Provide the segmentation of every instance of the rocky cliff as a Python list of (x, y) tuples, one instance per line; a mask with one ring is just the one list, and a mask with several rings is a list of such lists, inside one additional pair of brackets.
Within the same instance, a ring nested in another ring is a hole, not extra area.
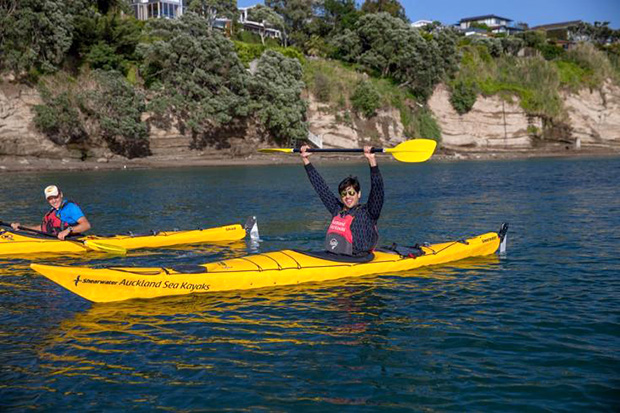
[(564, 104), (568, 111), (570, 123), (572, 130), (572, 136), (584, 147), (590, 146), (599, 147), (609, 147), (616, 150), (620, 150), (620, 88), (608, 82), (600, 91), (583, 90), (576, 94), (564, 94)]
[[(457, 153), (522, 151), (533, 152), (543, 150), (536, 136), (543, 128), (543, 120), (526, 114), (516, 101), (510, 102), (495, 96), (487, 97), (479, 96), (471, 111), (461, 116), (452, 107), (449, 101), (450, 94), (445, 86), (439, 85), (428, 103), (442, 131), (442, 147)], [(4, 81), (0, 86), (0, 169), (7, 169), (8, 159), (23, 164), (39, 161), (39, 168), (45, 168), (47, 164), (82, 162), (84, 150), (56, 145), (35, 129), (32, 107), (42, 102), (36, 89)], [(620, 153), (620, 87), (607, 82), (601, 90), (583, 90), (577, 94), (563, 94), (564, 106), (567, 112), (567, 128), (560, 140), (546, 142), (572, 151), (595, 148), (614, 153)], [(391, 108), (382, 110), (371, 119), (347, 118), (346, 113), (333, 113), (329, 108), (310, 97), (308, 116), (310, 130), (322, 138), (326, 147), (359, 147), (365, 144), (392, 146), (403, 140), (403, 128), (398, 110)], [(256, 131), (248, 128), (235, 131), (240, 136), (230, 136), (225, 147), (216, 151), (200, 149), (191, 138), (182, 134), (175, 128), (159, 129), (153, 123), (149, 128), (152, 160), (197, 159), (220, 157), (250, 156), (259, 141)], [(89, 160), (102, 164), (127, 161), (114, 155), (104, 147), (88, 149)]]
[(497, 96), (485, 97), (479, 96), (471, 111), (460, 116), (452, 107), (449, 100), (450, 94), (444, 85), (438, 86), (428, 103), (442, 130), (442, 146), (455, 150), (466, 150), (470, 149), (495, 151), (508, 150), (539, 150), (560, 145), (569, 149), (608, 148), (614, 151), (620, 150), (620, 87), (607, 82), (601, 90), (583, 90), (577, 94), (563, 93), (564, 105), (568, 114), (567, 125), (562, 136), (542, 142), (536, 137), (543, 128), (542, 118), (527, 115), (519, 105), (516, 99), (512, 102), (508, 102)]
[(312, 96), (309, 96), (308, 121), (310, 131), (316, 135), (322, 138), (324, 145), (329, 147), (358, 148), (365, 145), (388, 146), (396, 145), (404, 140), (403, 133), (404, 128), (400, 120), (400, 112), (393, 108), (380, 110), (370, 119), (363, 119), (354, 115), (348, 118), (346, 113), (333, 113), (329, 106), (316, 101)]

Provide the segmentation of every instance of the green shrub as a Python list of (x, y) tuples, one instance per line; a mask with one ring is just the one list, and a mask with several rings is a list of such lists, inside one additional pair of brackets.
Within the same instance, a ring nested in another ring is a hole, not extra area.
[(234, 41), (234, 46), (237, 54), (242, 63), (247, 67), (253, 61), (260, 58), (260, 57), (266, 49), (266, 47), (260, 43), (247, 43), (238, 41)]
[(120, 72), (103, 71), (99, 70), (94, 72), (93, 78), (97, 84), (96, 88), (84, 92), (81, 96), (81, 107), (83, 111), (98, 121), (100, 126), (101, 132), (111, 151), (129, 158), (143, 157), (150, 155), (149, 143), (146, 126), (141, 120), (142, 114), (146, 109), (144, 96), (136, 91), (133, 87)]
[(86, 56), (86, 60), (93, 69), (114, 70), (123, 71), (123, 60), (121, 56), (117, 55), (114, 48), (106, 43), (100, 42), (92, 47)]
[(314, 89), (313, 87), (314, 94), (318, 101), (325, 103), (330, 102), (331, 92), (330, 83), (328, 77), (321, 73), (316, 73), (314, 80)]
[(461, 115), (462, 115), (470, 111), (475, 103), (477, 98), (478, 88), (476, 82), (468, 83), (458, 80), (452, 86), (450, 100), (452, 107)]
[(381, 97), (374, 86), (369, 81), (361, 81), (356, 87), (351, 98), (351, 102), (354, 110), (367, 118), (369, 118), (375, 115), (377, 110), (381, 105)]
[(35, 126), (51, 140), (58, 145), (64, 145), (83, 142), (88, 138), (80, 120), (80, 115), (73, 102), (68, 92), (64, 92), (55, 97), (51, 97), (49, 93), (43, 92), (42, 94), (47, 102), (44, 104), (34, 106), (35, 115), (34, 120)]
[(242, 30), (240, 30), (236, 32), (235, 36), (235, 40), (243, 43), (252, 44), (258, 44), (262, 45), (262, 43), (260, 35), (248, 31)]
[(258, 63), (256, 74), (250, 81), (250, 92), (252, 99), (251, 105), (256, 108), (256, 116), (277, 142), (284, 143), (290, 140), (302, 140), (307, 139), (308, 135), (307, 125), (305, 121), (307, 106), (306, 102), (300, 97), (304, 84), (301, 79), (303, 75), (301, 65), (297, 59), (288, 58), (279, 53), (269, 49), (262, 56)]
[(527, 130), (527, 134), (531, 136), (537, 137), (541, 136), (541, 132), (539, 128), (537, 126), (533, 125), (528, 125)]
[[(551, 118), (564, 116), (565, 114), (559, 94), (560, 81), (555, 63), (548, 62), (541, 57), (521, 58), (504, 54), (500, 58), (489, 61), (484, 57), (485, 51), (475, 47), (464, 47), (460, 70), (456, 79), (467, 85), (477, 85), (479, 92), (485, 95), (492, 95), (499, 94), (502, 98), (511, 101), (515, 95), (519, 97), (521, 106), (528, 114)], [(464, 105), (458, 110), (463, 110), (468, 106)]]
[(562, 47), (552, 44), (545, 44), (538, 47), (538, 49), (542, 54), (545, 60), (552, 60), (563, 57), (567, 53)]
[(432, 113), (426, 106), (416, 112), (413, 116), (410, 128), (407, 132), (411, 137), (431, 139), (441, 143), (441, 130)]
[(582, 86), (583, 86), (590, 71), (584, 69), (574, 62), (564, 61), (556, 61), (555, 63), (558, 73), (561, 85), (576, 93)]
[(610, 61), (605, 52), (598, 50), (594, 45), (586, 43), (580, 43), (566, 54), (565, 60), (574, 63), (583, 69), (586, 72), (582, 78), (585, 86), (592, 88), (599, 88), (607, 79), (612, 78), (614, 74), (614, 70)]
[(305, 63), (305, 58), (302, 52), (298, 49), (294, 47), (285, 47), (287, 48), (279, 47), (274, 47), (276, 48), (271, 48), (286, 57), (291, 58), (297, 59), (301, 65)]

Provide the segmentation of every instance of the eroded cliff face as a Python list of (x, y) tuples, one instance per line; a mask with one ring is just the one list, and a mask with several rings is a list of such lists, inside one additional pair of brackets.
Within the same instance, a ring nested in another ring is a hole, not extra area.
[(403, 135), (404, 129), (400, 119), (400, 112), (394, 108), (379, 110), (375, 116), (370, 119), (362, 119), (356, 116), (352, 116), (345, 122), (345, 112), (335, 113), (325, 104), (320, 103), (311, 96), (309, 96), (308, 121), (310, 131), (323, 139), (323, 146), (343, 148), (358, 148), (365, 145), (386, 146), (396, 145), (406, 139)]
[(563, 94), (564, 102), (568, 112), (573, 137), (578, 140), (583, 147), (591, 146), (620, 148), (620, 87), (607, 82), (599, 92), (599, 90), (582, 90), (577, 94)]
[[(479, 96), (471, 111), (461, 116), (453, 109), (449, 100), (450, 94), (446, 86), (439, 84), (429, 102), (429, 106), (435, 115), (442, 131), (442, 146), (456, 150), (470, 148), (495, 150), (508, 149), (531, 149), (540, 147), (540, 142), (533, 137), (535, 133), (543, 130), (542, 118), (528, 116), (519, 105), (516, 97), (512, 103), (495, 96), (487, 97)], [(566, 136), (559, 137), (562, 143), (571, 142), (571, 149), (594, 147), (616, 149), (620, 147), (620, 88), (608, 82), (600, 91), (583, 90), (576, 94), (563, 93), (564, 105), (568, 114)]]
[(72, 156), (70, 151), (63, 147), (55, 144), (37, 131), (34, 125), (34, 113), (32, 109), (34, 106), (42, 103), (39, 93), (34, 89), (26, 86), (5, 82), (0, 85), (0, 156), (37, 157), (56, 159)]
[[(516, 100), (507, 102), (497, 97), (479, 97), (469, 114), (460, 115), (451, 107), (449, 90), (443, 85), (438, 85), (428, 104), (442, 130), (442, 146), (457, 152), (475, 151), (480, 152), (538, 150), (540, 142), (533, 138), (533, 132), (543, 130), (542, 119), (527, 116)], [(0, 158), (16, 158), (27, 164), (31, 158), (78, 162), (84, 155), (84, 150), (57, 145), (35, 129), (33, 107), (42, 101), (37, 89), (5, 81), (0, 84)], [(571, 143), (570, 149), (589, 148), (610, 149), (611, 153), (620, 152), (620, 87), (607, 82), (600, 91), (583, 90), (577, 94), (563, 94), (564, 103), (568, 116), (568, 127), (562, 141)], [(344, 112), (336, 113), (310, 96), (309, 101), (308, 120), (310, 131), (322, 137), (324, 146), (348, 148), (369, 145), (394, 146), (405, 139), (398, 109), (383, 109), (372, 119), (364, 119), (354, 116), (347, 118)], [(178, 127), (159, 128), (145, 115), (144, 119), (149, 125), (152, 158), (173, 159), (201, 158), (215, 156), (251, 156), (262, 139), (260, 131), (254, 126), (228, 130), (224, 147), (208, 147), (208, 141), (196, 146), (195, 140), (179, 131)], [(88, 149), (89, 159), (99, 162), (108, 162), (117, 158), (106, 147)]]
[(442, 131), (442, 146), (450, 148), (468, 147), (485, 148), (526, 148), (532, 146), (531, 137), (528, 133), (528, 126), (542, 130), (542, 120), (535, 118), (529, 118), (516, 102), (509, 103), (496, 96), (488, 97), (478, 97), (471, 111), (461, 116), (455, 111), (450, 102), (450, 93), (445, 85), (438, 85), (428, 103), (429, 107), (433, 112)]

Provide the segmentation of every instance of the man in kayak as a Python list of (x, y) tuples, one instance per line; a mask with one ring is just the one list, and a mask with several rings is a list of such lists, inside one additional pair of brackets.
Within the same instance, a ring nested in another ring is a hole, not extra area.
[(44, 194), (51, 207), (50, 211), (45, 215), (41, 225), (35, 226), (23, 226), (18, 222), (11, 223), (12, 228), (15, 230), (22, 228), (45, 232), (49, 234), (56, 235), (58, 239), (63, 240), (70, 235), (82, 233), (90, 229), (91, 225), (79, 206), (72, 201), (64, 200), (63, 194), (56, 185), (50, 185), (44, 189)]
[(360, 204), (361, 192), (360, 184), (356, 177), (350, 176), (341, 181), (338, 187), (338, 197), (332, 193), (324, 180), (307, 158), (312, 154), (306, 150), (310, 147), (305, 145), (300, 148), (300, 153), (309, 179), (321, 200), (332, 216), (332, 220), (327, 232), (325, 243), (325, 250), (332, 253), (357, 257), (367, 256), (375, 248), (378, 241), (377, 222), (380, 216), (384, 200), (384, 189), (382, 177), (379, 170), (375, 156), (370, 146), (364, 146), (364, 155), (367, 159), (370, 167), (370, 174), (371, 186), (367, 204)]

